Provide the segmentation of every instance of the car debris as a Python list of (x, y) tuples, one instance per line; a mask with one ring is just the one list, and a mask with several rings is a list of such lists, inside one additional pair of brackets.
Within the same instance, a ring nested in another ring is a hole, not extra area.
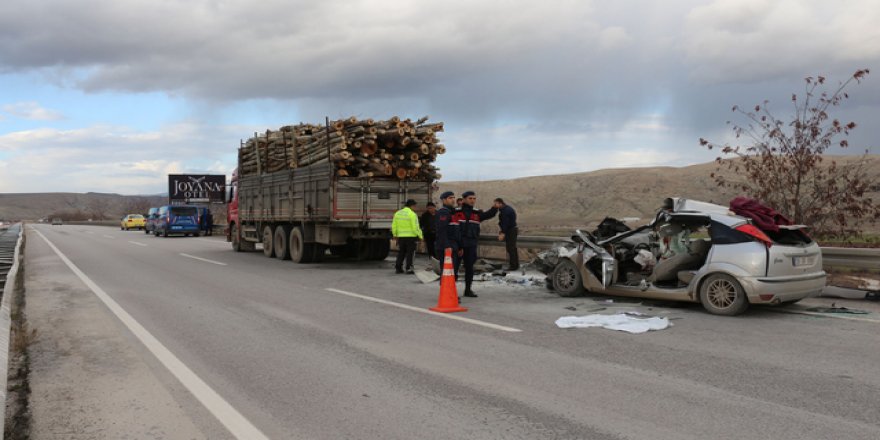
[(666, 329), (672, 325), (667, 317), (650, 317), (646, 318), (625, 313), (621, 313), (611, 315), (595, 314), (580, 316), (564, 316), (555, 321), (556, 326), (563, 329), (576, 328), (584, 328), (599, 327), (611, 330), (622, 331), (633, 334), (641, 334), (650, 331), (654, 331)]

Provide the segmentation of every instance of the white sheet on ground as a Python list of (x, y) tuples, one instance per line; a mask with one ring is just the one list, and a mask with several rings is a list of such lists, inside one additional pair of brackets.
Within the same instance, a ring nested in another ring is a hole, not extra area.
[(617, 330), (635, 334), (644, 333), (653, 330), (661, 330), (670, 326), (669, 320), (664, 317), (638, 318), (624, 314), (607, 315), (596, 314), (583, 316), (565, 316), (558, 319), (555, 323), (560, 328), (581, 328), (600, 327), (612, 330)]

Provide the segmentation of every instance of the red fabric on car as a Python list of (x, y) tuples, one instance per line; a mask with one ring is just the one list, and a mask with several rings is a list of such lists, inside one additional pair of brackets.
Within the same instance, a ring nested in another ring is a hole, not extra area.
[(789, 225), (793, 224), (791, 220), (773, 209), (762, 204), (758, 201), (744, 196), (738, 196), (730, 201), (729, 206), (731, 211), (738, 215), (752, 219), (755, 226), (764, 231), (779, 232), (779, 225)]

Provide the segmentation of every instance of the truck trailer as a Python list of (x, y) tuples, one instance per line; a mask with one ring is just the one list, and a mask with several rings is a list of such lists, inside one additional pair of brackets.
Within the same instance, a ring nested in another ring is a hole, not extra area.
[[(433, 130), (416, 132), (417, 125), (410, 123), (412, 130), (395, 129), (391, 136), (381, 128), (376, 130), (375, 137), (362, 139), (364, 130), (358, 131), (360, 142), (347, 136), (350, 120), (320, 128), (313, 126), (315, 133), (324, 132), (322, 145), (321, 136), (297, 136), (302, 131), (299, 127), (284, 127), (276, 132), (267, 132), (265, 138), (256, 136), (240, 147), (238, 167), (232, 176), (227, 207), (227, 238), (236, 252), (256, 250), (256, 243), (261, 243), (264, 255), (298, 263), (320, 262), (327, 253), (365, 260), (385, 260), (390, 250), (390, 231), (393, 214), (412, 198), (422, 207), (431, 199), (436, 169), (413, 168), (413, 163), (430, 164), (442, 146), (423, 142), (433, 139)], [(358, 162), (382, 165), (369, 168), (379, 170), (386, 168), (388, 172), (357, 172), (351, 170)], [(432, 154), (422, 155), (416, 162), (411, 143), (423, 153), (427, 144)], [(274, 144), (287, 146), (283, 153), (271, 153)], [(405, 157), (405, 167), (394, 161), (394, 157)], [(312, 155), (317, 150), (322, 157), (310, 160), (305, 154)], [(283, 161), (282, 165), (271, 166), (272, 157)], [(386, 127), (388, 123), (372, 123), (368, 127)], [(250, 173), (243, 175), (241, 171), (250, 167)], [(413, 135), (409, 140), (404, 140), (407, 134)], [(285, 128), (290, 136), (283, 136)]]

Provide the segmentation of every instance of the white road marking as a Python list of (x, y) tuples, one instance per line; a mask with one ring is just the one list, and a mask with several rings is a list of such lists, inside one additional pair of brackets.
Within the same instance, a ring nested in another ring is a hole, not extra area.
[(134, 241), (127, 241), (130, 243), (136, 245), (145, 247), (149, 245), (142, 243)]
[(227, 264), (225, 263), (212, 260), (199, 257), (183, 253), (178, 254), (180, 255), (189, 258), (206, 262), (218, 265), (226, 266)]
[(112, 239), (116, 239), (115, 238), (114, 236), (107, 235), (103, 235), (104, 238)]
[(75, 265), (52, 243), (38, 230), (34, 230), (53, 250), (61, 259), (147, 348), (206, 408), (218, 421), (224, 425), (235, 438), (245, 440), (269, 440), (265, 435), (191, 370), (131, 316), (102, 289), (87, 276)]
[(408, 310), (460, 321), (493, 329), (510, 332), (520, 332), (523, 330), (463, 317), (457, 315), (435, 312), (430, 310), (409, 305), (386, 300), (359, 294), (332, 288), (326, 288), (325, 290), (365, 300), (392, 306)]

